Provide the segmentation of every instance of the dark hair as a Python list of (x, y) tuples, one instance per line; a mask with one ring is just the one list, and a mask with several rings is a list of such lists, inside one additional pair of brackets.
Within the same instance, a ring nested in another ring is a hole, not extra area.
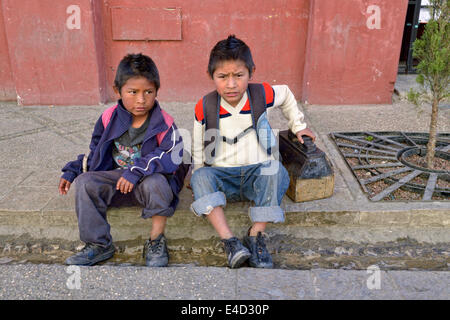
[(141, 53), (137, 54), (129, 54), (124, 57), (120, 62), (117, 69), (114, 84), (120, 92), (123, 86), (130, 78), (137, 77), (143, 77), (150, 81), (154, 83), (157, 92), (160, 86), (160, 82), (159, 73), (156, 65), (151, 58)]
[(244, 62), (249, 72), (250, 77), (255, 66), (253, 61), (250, 49), (243, 41), (235, 37), (235, 35), (230, 35), (227, 39), (219, 41), (214, 47), (211, 51), (210, 56), (208, 67), (208, 72), (211, 77), (212, 78), (215, 71), (219, 62), (230, 60), (240, 60)]

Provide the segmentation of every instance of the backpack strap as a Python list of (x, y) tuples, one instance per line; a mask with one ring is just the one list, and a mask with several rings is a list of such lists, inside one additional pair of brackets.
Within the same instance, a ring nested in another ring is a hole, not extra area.
[(259, 118), (266, 110), (267, 105), (266, 104), (266, 97), (264, 88), (263, 84), (256, 84), (252, 83), (248, 85), (247, 91), (252, 117), (252, 124), (254, 129), (256, 130), (256, 126)]
[(173, 117), (168, 114), (168, 113), (161, 109), (160, 109), (165, 122), (168, 127), (168, 129), (164, 131), (157, 134), (156, 136), (158, 144), (159, 146), (167, 133), (171, 128), (174, 122), (174, 121)]
[[(159, 145), (160, 145), (165, 136), (172, 126), (174, 122), (174, 121), (173, 117), (168, 114), (168, 113), (161, 109), (161, 111), (164, 121), (168, 127), (168, 129), (164, 131), (157, 134), (156, 137), (158, 144)], [(111, 119), (113, 113), (117, 107), (119, 105), (115, 105), (106, 109), (102, 114), (102, 123), (105, 130), (108, 125)]]
[(102, 122), (105, 130), (110, 121), (113, 113), (117, 107), (119, 105), (115, 105), (115, 106), (110, 107), (105, 110), (102, 114)]
[[(203, 111), (205, 122), (205, 130), (212, 129), (218, 129), (219, 127), (220, 98), (216, 90), (203, 97), (202, 101), (203, 105)], [(256, 125), (257, 121), (262, 114), (266, 111), (266, 97), (264, 87), (262, 84), (256, 84), (252, 83), (248, 85), (247, 93), (249, 101), (252, 114), (253, 127), (256, 129)]]
[(219, 121), (220, 101), (220, 97), (216, 90), (203, 97), (202, 101), (203, 103), (203, 111), (205, 122), (205, 130), (212, 129), (219, 129)]
[[(220, 100), (220, 96), (217, 91), (213, 91), (203, 97), (202, 101), (203, 107), (203, 112), (205, 124), (205, 131), (212, 129), (219, 129), (219, 124)], [(218, 137), (213, 137), (215, 138), (208, 141), (204, 140), (204, 150), (211, 142), (215, 142), (217, 147)], [(212, 152), (212, 156), (215, 157), (215, 147)]]
[[(257, 122), (259, 118), (266, 110), (266, 97), (263, 84), (256, 84), (252, 83), (248, 85), (247, 93), (250, 105), (252, 120), (252, 127), (256, 130)], [(209, 129), (219, 129), (220, 96), (217, 91), (213, 91), (202, 98), (204, 120), (205, 122), (205, 132)], [(227, 138), (218, 136), (208, 141), (204, 141), (204, 148), (206, 148), (209, 144), (213, 142), (217, 144), (220, 138), (224, 140), (222, 141), (228, 142)], [(215, 148), (210, 155), (215, 156)], [(235, 138), (231, 143), (236, 143)], [(249, 132), (246, 128), (245, 133)]]

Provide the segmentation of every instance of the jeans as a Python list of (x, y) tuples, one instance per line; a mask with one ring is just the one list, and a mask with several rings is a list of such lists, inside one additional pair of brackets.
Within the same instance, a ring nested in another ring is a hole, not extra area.
[(78, 176), (75, 180), (75, 188), (76, 210), (81, 241), (106, 246), (112, 245), (112, 238), (110, 234), (110, 226), (107, 220), (106, 212), (108, 207), (112, 207), (131, 206), (135, 205), (143, 207), (142, 214), (142, 218), (147, 218), (157, 215), (170, 217), (174, 214), (174, 210), (170, 206), (173, 197), (173, 193), (166, 178), (161, 174), (155, 173), (145, 178), (135, 185), (131, 193), (123, 194), (115, 188), (118, 180), (122, 175), (123, 171), (122, 169), (107, 171), (93, 171), (84, 173)]
[(289, 176), (286, 170), (280, 162), (276, 160), (272, 160), (257, 164), (239, 167), (203, 167), (196, 170), (193, 174), (191, 180), (191, 186), (193, 190), (195, 200), (191, 205), (191, 209), (196, 215), (201, 216), (207, 215), (216, 207), (221, 206), (225, 207), (227, 198), (230, 202), (250, 200), (254, 202), (255, 206), (249, 208), (249, 215), (252, 222), (284, 222), (284, 211), (280, 206), (282, 198), (286, 191), (289, 185)]

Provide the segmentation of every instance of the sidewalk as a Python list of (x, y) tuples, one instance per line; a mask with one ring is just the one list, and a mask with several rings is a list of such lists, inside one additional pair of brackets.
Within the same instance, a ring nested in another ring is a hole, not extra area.
[[(449, 259), (445, 247), (450, 241), (450, 201), (371, 202), (362, 191), (360, 186), (329, 136), (329, 132), (352, 131), (397, 131), (428, 132), (429, 112), (427, 108), (419, 109), (403, 101), (398, 101), (391, 105), (329, 106), (299, 105), (305, 115), (306, 121), (317, 135), (316, 143), (328, 156), (333, 164), (335, 172), (335, 194), (330, 198), (302, 203), (294, 203), (286, 195), (282, 201), (287, 214), (285, 224), (271, 225), (266, 231), (275, 240), (272, 251), (296, 254), (299, 243), (303, 243), (302, 256), (312, 260), (318, 253), (308, 245), (315, 242), (317, 250), (323, 249), (323, 242), (328, 243), (334, 256), (336, 246), (343, 246), (342, 255), (353, 245), (355, 251), (365, 249), (367, 245), (383, 243), (388, 247), (402, 239), (411, 244), (422, 244), (428, 248), (440, 247), (441, 266)], [(67, 196), (59, 195), (57, 189), (61, 168), (69, 161), (75, 159), (78, 154), (87, 152), (93, 126), (101, 113), (107, 106), (50, 106), (20, 107), (13, 103), (0, 103), (0, 146), (3, 151), (0, 155), (0, 182), (3, 187), (0, 191), (0, 256), (7, 256), (11, 253), (42, 253), (53, 246), (64, 250), (64, 257), (80, 245), (74, 206), (74, 193), (72, 189)], [(204, 255), (216, 254), (222, 265), (224, 260), (214, 231), (207, 221), (196, 217), (188, 210), (192, 199), (190, 190), (184, 188), (181, 195), (181, 202), (173, 218), (169, 219), (166, 233), (175, 256), (186, 253)], [(151, 222), (140, 218), (140, 210), (136, 208), (111, 209), (108, 214), (114, 240), (120, 252), (137, 255), (149, 233)], [(164, 109), (173, 115), (178, 126), (192, 132), (194, 103), (161, 103)], [(226, 212), (230, 226), (238, 236), (242, 236), (248, 228), (247, 203), (234, 203), (227, 205)], [(439, 132), (450, 132), (450, 109), (440, 110)], [(287, 129), (280, 111), (275, 110), (270, 115), (274, 129)], [(203, 257), (200, 265), (218, 265)], [(359, 267), (368, 267), (369, 261)], [(60, 257), (55, 261), (60, 262), (64, 259)], [(291, 241), (289, 246), (284, 239)]]
[[(89, 300), (218, 300), (231, 305), (244, 303), (235, 300), (260, 300), (244, 304), (266, 304), (265, 300), (401, 300), (405, 299), (436, 300), (449, 300), (450, 272), (412, 271), (354, 271), (315, 269), (310, 271), (300, 270), (260, 270), (252, 268), (244, 268), (233, 270), (227, 268), (178, 266), (167, 268), (152, 268), (125, 266), (68, 267), (59, 265), (26, 264), (0, 266), (0, 300), (28, 299)], [(171, 308), (165, 312), (177, 312), (181, 317), (182, 307), (187, 307), (190, 302), (194, 306), (203, 306), (201, 301), (177, 303), (177, 310)], [(219, 307), (215, 318), (220, 317)], [(278, 315), (284, 310), (277, 310)]]

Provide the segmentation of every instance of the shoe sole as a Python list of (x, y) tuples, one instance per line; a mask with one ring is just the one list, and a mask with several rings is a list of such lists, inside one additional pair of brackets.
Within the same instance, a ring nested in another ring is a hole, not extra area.
[(257, 264), (249, 263), (249, 266), (254, 268), (269, 269), (273, 269), (273, 263), (269, 264), (259, 264), (259, 265)]
[(157, 263), (150, 261), (152, 260), (148, 261), (147, 262), (147, 259), (145, 263), (147, 267), (164, 267), (168, 266), (168, 262), (169, 258), (165, 259), (161, 262), (155, 262)]
[(106, 252), (102, 254), (93, 260), (88, 261), (84, 262), (76, 263), (78, 262), (72, 263), (68, 260), (70, 259), (69, 257), (66, 261), (67, 266), (68, 265), (72, 265), (87, 266), (91, 266), (103, 261), (110, 259), (114, 254), (115, 252), (115, 250), (111, 251), (113, 252)]
[(146, 262), (146, 266), (152, 268), (167, 267), (168, 265), (168, 261), (167, 263), (155, 264), (147, 264)]
[(243, 251), (236, 253), (232, 260), (230, 264), (232, 269), (237, 268), (240, 266), (251, 257), (251, 253), (248, 251), (244, 251), (243, 249)]

